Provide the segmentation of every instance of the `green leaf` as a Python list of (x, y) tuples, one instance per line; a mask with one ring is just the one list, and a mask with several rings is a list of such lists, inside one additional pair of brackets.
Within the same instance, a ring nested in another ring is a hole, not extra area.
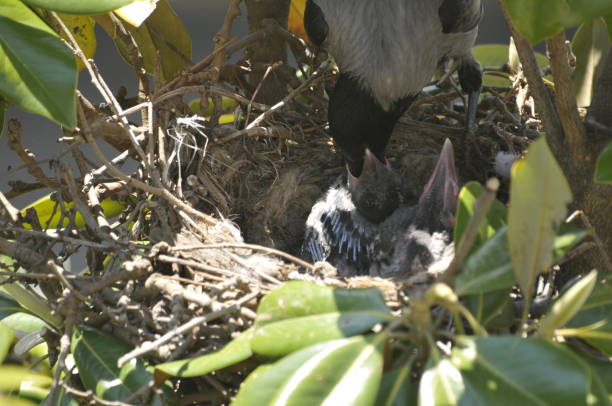
[(14, 313), (2, 320), (2, 322), (14, 330), (19, 332), (28, 334), (36, 332), (41, 330), (48, 326), (44, 321), (37, 317), (28, 313), (22, 311), (20, 312)]
[(18, 302), (13, 299), (9, 296), (3, 292), (0, 292), (0, 321), (13, 313), (22, 312), (25, 310), (18, 304)]
[(468, 309), (482, 326), (495, 329), (510, 328), (515, 322), (515, 314), (510, 299), (511, 287), (506, 289), (498, 290), (480, 294), (467, 296), (462, 299)]
[(551, 37), (560, 32), (565, 28), (573, 27), (601, 16), (608, 17), (612, 15), (612, 3), (606, 0), (505, 0), (513, 24), (519, 32), (533, 44)]
[(0, 365), (3, 363), (10, 349), (15, 338), (14, 331), (9, 327), (1, 322), (0, 323)]
[(597, 271), (591, 271), (589, 274), (583, 277), (566, 291), (563, 295), (558, 298), (548, 312), (542, 321), (537, 333), (543, 337), (549, 339), (553, 336), (554, 332), (557, 328), (563, 327), (570, 319), (579, 312), (592, 292), (597, 282)]
[(77, 79), (75, 60), (72, 53), (55, 32), (50, 29), (34, 12), (19, 0), (3, 0), (0, 4), (0, 59), (3, 63), (0, 72), (0, 93), (13, 104), (27, 111), (47, 117), (69, 128), (75, 127), (76, 123), (75, 91)]
[(573, 88), (576, 95), (578, 107), (586, 107), (590, 106), (592, 97), (597, 81), (603, 69), (603, 65), (605, 61), (610, 48), (606, 24), (600, 17), (581, 25), (576, 32), (572, 40), (572, 48), (573, 52), (576, 57), (576, 66), (572, 75)]
[(541, 339), (527, 339), (513, 336), (470, 339), (466, 337), (460, 340), (460, 345), (452, 350), (452, 363), (460, 372), (465, 390), (461, 395), (458, 404), (469, 405), (585, 405), (590, 387), (590, 375), (587, 366), (582, 363), (578, 357), (561, 345)]
[(507, 236), (507, 228), (503, 226), (494, 236), (488, 240), (477, 250), (473, 254), (469, 256), (461, 271), (456, 278), (455, 287), (456, 292), (459, 296), (474, 294), (479, 294), (511, 287), (516, 284), (516, 278), (512, 271), (512, 265), (508, 247)]
[(413, 383), (411, 374), (412, 370), (410, 362), (403, 366), (386, 373), (383, 375), (375, 404), (377, 406), (404, 406), (410, 404), (416, 404), (416, 399), (418, 391)]
[(596, 284), (593, 291), (584, 304), (581, 309), (567, 324), (566, 328), (576, 329), (576, 335), (580, 337), (609, 356), (612, 356), (612, 274), (607, 274), (605, 278)]
[(296, 281), (286, 283), (268, 294), (261, 302), (258, 308), (254, 335), (251, 341), (251, 348), (258, 354), (274, 357), (282, 356), (309, 345), (337, 338), (346, 337), (364, 332), (377, 324), (388, 320), (392, 317), (378, 289), (341, 289), (319, 286), (309, 283)]
[(23, 383), (28, 383), (43, 387), (47, 387), (51, 385), (52, 381), (52, 378), (48, 376), (32, 372), (32, 371), (24, 367), (9, 365), (2, 365), (0, 368), (0, 391), (10, 392), (11, 391), (17, 391)]
[(125, 364), (122, 368), (117, 368), (117, 360), (133, 348), (113, 337), (92, 328), (80, 326), (75, 329), (72, 339), (72, 353), (79, 371), (80, 378), (86, 389), (90, 390), (98, 396), (106, 400), (124, 400), (132, 395), (144, 385), (151, 381), (152, 376), (139, 359)]
[[(485, 191), (482, 185), (477, 182), (472, 181), (464, 185), (458, 196), (458, 200), (456, 220), (454, 231), (454, 240), (457, 246), (469, 222), (474, 213), (474, 203)], [(495, 234), (500, 229), (506, 224), (507, 210), (505, 206), (497, 200), (494, 200), (490, 210), (480, 226), (473, 250), (481, 245)]]
[(102, 1), (98, 0), (23, 0), (24, 2), (36, 7), (72, 14), (94, 14), (105, 13), (117, 9), (133, 2), (135, 0), (106, 0)]
[(610, 143), (604, 150), (598, 158), (596, 164), (595, 181), (599, 183), (605, 183), (612, 184), (612, 143)]
[[(144, 60), (144, 67), (147, 73), (153, 75), (157, 73), (158, 64), (161, 63), (161, 73), (165, 81), (169, 81), (182, 70), (191, 65), (192, 51), (192, 43), (191, 38), (181, 21), (166, 0), (160, 0), (157, 4), (155, 10), (140, 27), (125, 25), (132, 35), (142, 53)], [(116, 34), (116, 28), (111, 20), (105, 16), (95, 16), (96, 20), (114, 41), (120, 54), (129, 65), (134, 63), (130, 52), (131, 44), (124, 43), (121, 37)]]
[(515, 275), (525, 297), (531, 297), (538, 274), (548, 268), (552, 263), (554, 241), (558, 227), (565, 217), (567, 210), (567, 205), (572, 199), (571, 191), (562, 171), (549, 148), (544, 137), (541, 137), (530, 145), (525, 159), (515, 163), (512, 169), (512, 173), (509, 210), (508, 217), (508, 242)]
[(612, 395), (612, 362), (608, 361), (604, 361), (590, 358), (582, 358), (590, 366), (594, 373), (596, 375), (600, 378), (602, 383), (607, 391)]
[(253, 353), (250, 346), (250, 341), (253, 334), (253, 330), (249, 329), (218, 351), (190, 359), (174, 361), (161, 364), (155, 366), (155, 381), (159, 384), (172, 376), (177, 377), (193, 377), (203, 375), (243, 361), (251, 357)]
[(426, 369), (421, 378), (419, 386), (419, 406), (450, 405), (455, 405), (459, 404), (459, 400), (465, 390), (465, 385), (458, 369), (447, 358), (437, 359), (433, 359), (436, 357), (431, 356)]
[(271, 405), (301, 406), (320, 405), (372, 405), (375, 399), (381, 378), (383, 362), (382, 349), (384, 337), (380, 335), (366, 337), (360, 336), (330, 341), (305, 348), (282, 359), (266, 369), (254, 371), (243, 384), (232, 404), (233, 406), (252, 405), (262, 406)]

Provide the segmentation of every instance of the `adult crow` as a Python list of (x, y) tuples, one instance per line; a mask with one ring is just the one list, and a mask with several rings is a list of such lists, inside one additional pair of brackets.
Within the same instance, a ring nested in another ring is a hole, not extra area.
[(482, 82), (482, 69), (471, 53), (483, 11), (483, 0), (307, 0), (304, 15), (304, 26), (312, 43), (327, 50), (335, 59), (341, 72), (329, 102), (329, 119), (331, 134), (346, 159), (350, 171), (355, 178), (360, 176), (367, 147), (380, 161), (385, 162), (384, 151), (397, 120), (432, 77), (440, 61), (451, 57), (457, 62), (459, 79), (462, 89), (468, 93), (467, 121), (469, 130), (474, 125), (477, 102)]

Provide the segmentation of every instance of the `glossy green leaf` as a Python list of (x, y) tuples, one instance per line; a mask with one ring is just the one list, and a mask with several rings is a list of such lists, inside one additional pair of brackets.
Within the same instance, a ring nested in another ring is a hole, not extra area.
[(360, 336), (330, 341), (305, 348), (284, 358), (262, 371), (257, 370), (245, 381), (233, 402), (232, 406), (255, 405), (259, 406), (274, 405), (299, 406), (324, 405), (370, 405), (375, 401), (382, 374), (383, 359), (382, 352), (384, 337), (380, 336), (365, 337)]
[(285, 355), (299, 349), (316, 343), (353, 335), (365, 332), (378, 323), (387, 321), (392, 317), (378, 289), (339, 289), (298, 281), (287, 283), (269, 293), (261, 302), (258, 308), (254, 334), (250, 344), (253, 351), (262, 355), (276, 357)]
[(133, 2), (135, 0), (106, 0), (102, 1), (98, 0), (23, 0), (24, 2), (36, 7), (39, 7), (55, 11), (73, 14), (97, 14), (111, 11)]
[(459, 404), (459, 400), (465, 390), (465, 385), (458, 369), (447, 358), (436, 359), (432, 356), (428, 362), (428, 365), (420, 380), (418, 397), (420, 406), (455, 405)]
[(612, 396), (608, 392), (606, 388), (605, 384), (603, 380), (594, 370), (591, 370), (591, 384), (589, 394), (589, 405), (602, 406), (612, 406)]
[(516, 162), (512, 169), (512, 174), (508, 220), (508, 240), (514, 272), (524, 295), (528, 297), (532, 295), (537, 275), (549, 267), (552, 263), (554, 242), (559, 224), (564, 220), (567, 210), (567, 205), (572, 199), (571, 191), (562, 171), (555, 159), (547, 144), (545, 137), (541, 137), (529, 146), (525, 159)]
[(520, 33), (524, 36), (533, 44), (553, 36), (566, 28), (573, 27), (601, 16), (608, 17), (612, 15), (612, 3), (606, 0), (505, 0), (512, 22)]
[(20, 398), (13, 396), (4, 396), (1, 392), (0, 394), (0, 404), (2, 405), (19, 406), (37, 406), (36, 403), (32, 402), (32, 401)]
[(555, 302), (541, 322), (538, 332), (539, 335), (545, 338), (552, 338), (555, 329), (562, 327), (575, 315), (579, 312), (591, 294), (596, 284), (598, 275), (597, 271), (591, 271), (589, 274), (583, 277), (559, 297)]
[(0, 320), (1, 320), (12, 314), (19, 312), (23, 312), (24, 310), (16, 301), (6, 294), (0, 291)]
[[(484, 192), (483, 186), (477, 182), (472, 181), (464, 185), (458, 196), (456, 219), (454, 230), (454, 241), (457, 246), (470, 220), (474, 213), (474, 203)], [(507, 210), (505, 206), (497, 200), (495, 200), (480, 227), (476, 241), (475, 241), (473, 250), (481, 245), (490, 238), (500, 229), (506, 224)]]
[(43, 387), (49, 387), (52, 382), (52, 377), (36, 373), (35, 373), (24, 367), (9, 365), (0, 365), (0, 391), (10, 392), (11, 391), (17, 391), (23, 383), (28, 382)]
[(589, 234), (589, 232), (582, 230), (572, 230), (563, 232), (565, 227), (567, 223), (561, 226), (561, 231), (562, 233), (555, 238), (553, 253), (555, 260), (559, 259), (586, 238)]
[(461, 296), (472, 294), (479, 294), (510, 287), (516, 284), (516, 278), (512, 270), (512, 264), (509, 252), (507, 238), (507, 228), (503, 227), (491, 238), (485, 242), (482, 246), (469, 256), (465, 264), (456, 279), (455, 286), (456, 293)]
[(598, 158), (596, 164), (595, 181), (601, 183), (605, 183), (612, 184), (612, 143), (610, 143), (604, 150)]
[(512, 288), (497, 290), (479, 294), (465, 296), (462, 300), (468, 309), (482, 326), (495, 329), (509, 328), (515, 324), (515, 313), (510, 299), (510, 295)]
[(455, 347), (452, 352), (452, 363), (459, 371), (465, 389), (456, 404), (467, 405), (585, 405), (590, 388), (590, 372), (587, 366), (573, 353), (561, 345), (540, 339), (526, 339), (514, 336), (471, 339), (466, 338), (460, 339), (460, 346)]
[(1, 322), (0, 323), (0, 365), (2, 365), (10, 349), (15, 338), (14, 331), (9, 327)]
[(589, 358), (582, 358), (589, 366), (592, 370), (594, 375), (599, 377), (606, 391), (612, 396), (612, 361), (606, 361)]
[(134, 360), (125, 364), (122, 368), (117, 368), (117, 360), (133, 348), (113, 337), (92, 328), (81, 326), (75, 329), (72, 339), (72, 353), (79, 371), (80, 378), (86, 389), (90, 390), (102, 399), (119, 401), (128, 398), (144, 385), (151, 381), (152, 376), (146, 369), (142, 362), (138, 360)]
[(580, 337), (609, 356), (612, 356), (612, 274), (607, 274), (603, 280), (596, 283), (593, 291), (584, 304), (581, 309), (567, 324), (566, 328), (576, 329), (576, 335)]
[(24, 313), (22, 309), (22, 311), (12, 314), (1, 321), (11, 328), (16, 331), (27, 334), (36, 332), (43, 329), (48, 326), (44, 321), (37, 317), (28, 313)]
[(221, 349), (215, 352), (190, 359), (174, 361), (161, 364), (155, 366), (155, 379), (158, 384), (172, 376), (177, 377), (193, 377), (203, 375), (243, 361), (251, 357), (253, 353), (251, 349), (250, 342), (253, 334), (253, 330), (247, 330), (238, 337)]
[(600, 17), (586, 23), (579, 27), (572, 40), (572, 48), (573, 52), (576, 57), (576, 65), (572, 75), (573, 88), (575, 93), (578, 107), (586, 107), (590, 106), (593, 93), (598, 79), (603, 69), (603, 66), (610, 48), (607, 29), (605, 22)]
[(51, 30), (33, 11), (19, 0), (3, 0), (0, 4), (0, 59), (3, 63), (0, 70), (0, 94), (12, 103), (24, 110), (47, 117), (71, 129), (76, 125), (75, 91), (77, 79), (75, 59), (73, 54), (56, 33)]
[(412, 369), (409, 363), (400, 368), (397, 368), (383, 375), (375, 404), (377, 406), (405, 406), (411, 404), (416, 404), (417, 388), (413, 385), (411, 373)]

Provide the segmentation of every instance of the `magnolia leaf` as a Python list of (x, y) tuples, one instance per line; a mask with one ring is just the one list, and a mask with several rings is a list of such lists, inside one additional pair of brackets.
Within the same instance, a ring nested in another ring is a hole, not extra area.
[(575, 355), (564, 346), (541, 339), (526, 339), (514, 336), (499, 336), (473, 339), (465, 337), (459, 340), (459, 345), (453, 349), (451, 358), (454, 366), (460, 373), (465, 390), (460, 396), (458, 404), (465, 405), (587, 405), (587, 396), (590, 390), (590, 372), (587, 366)]
[(98, 0), (23, 0), (24, 2), (36, 7), (39, 7), (55, 11), (73, 14), (96, 14), (108, 12), (131, 3), (133, 0), (106, 0), (102, 1)]
[(2, 64), (0, 70), (0, 95), (21, 109), (47, 117), (69, 128), (76, 127), (76, 114), (75, 93), (77, 78), (75, 59), (73, 54), (56, 33), (27, 6), (19, 0), (3, 0), (0, 4), (0, 60)]
[(576, 66), (573, 72), (572, 77), (573, 86), (577, 101), (578, 107), (586, 107), (590, 106), (593, 93), (598, 79), (603, 69), (603, 64), (606, 58), (610, 48), (606, 24), (600, 17), (581, 25), (576, 32), (572, 41), (572, 50), (576, 57)]
[(418, 397), (420, 406), (449, 405), (455, 405), (459, 404), (459, 399), (465, 390), (465, 385), (458, 369), (446, 358), (435, 360), (431, 356), (426, 369), (421, 378)]
[(562, 327), (575, 315), (580, 311), (593, 290), (597, 281), (597, 271), (591, 271), (589, 274), (583, 277), (566, 291), (563, 295), (558, 298), (542, 321), (537, 333), (542, 337), (550, 339), (553, 336), (555, 329)]
[[(80, 326), (75, 329), (72, 339), (71, 348), (79, 373), (80, 379), (86, 389), (90, 390), (102, 399), (117, 401), (127, 399), (142, 387), (152, 380), (152, 376), (140, 360), (134, 360), (125, 364), (120, 369), (117, 365), (118, 359), (132, 349), (132, 347), (120, 341), (116, 338), (89, 327)], [(148, 404), (158, 404), (156, 400)]]
[(161, 364), (155, 366), (155, 380), (158, 385), (170, 377), (193, 377), (203, 375), (243, 361), (251, 357), (253, 353), (250, 346), (250, 342), (253, 332), (250, 328), (221, 349), (215, 352), (190, 359), (174, 361)]
[(15, 338), (14, 330), (1, 322), (0, 323), (0, 365), (2, 365), (10, 349)]
[(524, 159), (516, 162), (512, 169), (512, 174), (508, 220), (508, 240), (514, 272), (525, 297), (531, 297), (538, 274), (546, 269), (552, 264), (554, 243), (558, 227), (565, 217), (567, 210), (567, 205), (572, 199), (571, 191), (562, 171), (549, 148), (543, 136), (532, 143)]
[[(70, 31), (77, 42), (80, 48), (88, 59), (93, 58), (97, 48), (97, 38), (95, 32), (95, 20), (88, 16), (69, 14), (58, 13), (58, 15)], [(84, 70), (84, 65), (80, 58), (75, 56), (78, 71)], [(68, 41), (68, 39), (62, 30), (60, 33), (61, 37)]]
[(417, 388), (413, 383), (411, 374), (412, 370), (410, 362), (403, 366), (386, 373), (383, 375), (375, 404), (378, 406), (404, 406), (410, 404), (416, 404)]
[(259, 406), (274, 405), (297, 406), (324, 405), (370, 405), (375, 401), (382, 374), (383, 359), (382, 350), (385, 336), (379, 335), (370, 337), (359, 336), (326, 342), (307, 347), (282, 359), (264, 370), (256, 370), (247, 378), (233, 402), (232, 406), (255, 405)]
[(261, 302), (258, 308), (254, 335), (251, 341), (251, 348), (258, 354), (274, 357), (285, 355), (304, 347), (320, 342), (362, 333), (379, 323), (390, 320), (391, 315), (378, 289), (339, 289), (298, 281), (286, 283), (268, 294)]
[(122, 19), (130, 24), (135, 27), (139, 27), (146, 19), (155, 10), (156, 6), (157, 0), (135, 0), (135, 1), (114, 11), (114, 13)]

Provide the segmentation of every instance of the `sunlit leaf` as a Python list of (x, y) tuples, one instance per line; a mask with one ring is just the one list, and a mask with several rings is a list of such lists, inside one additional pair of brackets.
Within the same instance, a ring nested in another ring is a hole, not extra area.
[(573, 353), (561, 345), (540, 339), (526, 339), (514, 336), (501, 336), (475, 339), (462, 338), (452, 352), (452, 363), (459, 370), (465, 389), (461, 395), (458, 404), (465, 405), (585, 405), (590, 387), (589, 368)]
[(364, 332), (381, 322), (388, 321), (391, 316), (382, 296), (377, 289), (342, 289), (319, 286), (309, 283), (296, 281), (287, 283), (269, 293), (261, 302), (258, 308), (254, 335), (251, 341), (251, 348), (258, 354), (275, 357), (285, 355), (304, 347), (317, 343), (337, 338), (346, 337)]
[(114, 11), (119, 17), (133, 26), (138, 27), (143, 23), (150, 14), (154, 11), (156, 6), (157, 0), (135, 0), (135, 1)]
[(52, 382), (52, 377), (36, 373), (35, 373), (24, 367), (9, 365), (0, 365), (0, 391), (17, 391), (23, 382), (30, 382), (39, 386), (44, 386), (48, 387)]
[(421, 378), (419, 388), (419, 406), (454, 405), (459, 404), (459, 400), (465, 390), (465, 385), (459, 371), (456, 366), (451, 363), (449, 359), (444, 358), (436, 360), (431, 356), (428, 365)]
[(203, 375), (222, 368), (232, 365), (250, 358), (253, 354), (250, 346), (253, 330), (247, 330), (238, 337), (221, 349), (215, 352), (190, 359), (173, 361), (161, 364), (155, 366), (155, 381), (158, 384), (173, 376), (178, 377), (191, 377)]
[(580, 311), (596, 285), (597, 279), (597, 271), (593, 271), (582, 278), (577, 282), (561, 296), (555, 302), (541, 322), (538, 332), (539, 335), (545, 338), (550, 338), (554, 335), (554, 330), (563, 326), (575, 315)]
[(594, 287), (593, 291), (579, 311), (567, 324), (565, 328), (576, 329), (575, 334), (583, 339), (609, 356), (612, 356), (612, 274), (607, 274), (604, 279), (598, 282)]
[(308, 347), (286, 357), (262, 370), (255, 370), (242, 385), (238, 394), (232, 403), (233, 406), (254, 405), (260, 406), (273, 405), (299, 406), (322, 405), (370, 405), (375, 400), (382, 373), (382, 345), (385, 339), (380, 336), (369, 337), (358, 336), (350, 338), (335, 340)]
[(0, 291), (0, 320), (1, 320), (10, 315), (19, 312), (23, 312), (24, 310), (16, 301), (6, 294)]
[(56, 11), (73, 14), (95, 14), (108, 12), (130, 3), (135, 0), (106, 0), (102, 1), (98, 0), (23, 0), (24, 2), (34, 6)]
[(0, 94), (21, 109), (47, 117), (71, 129), (76, 125), (75, 91), (77, 78), (74, 56), (57, 34), (28, 7), (19, 0), (3, 0), (0, 4), (0, 60), (2, 64), (0, 71)]
[[(53, 198), (54, 194), (52, 193), (41, 198), (27, 206), (21, 211), (24, 216), (28, 208), (34, 208), (38, 219), (42, 227), (50, 229), (56, 229), (59, 225), (61, 219), (63, 228), (68, 225), (69, 221), (67, 217), (62, 218), (62, 213), (57, 203)], [(127, 206), (126, 201), (122, 200), (117, 200), (110, 198), (106, 198), (99, 202), (104, 214), (107, 218), (111, 218), (120, 214)], [(78, 211), (75, 216), (75, 226), (80, 227), (85, 227), (85, 222), (81, 214)], [(65, 202), (64, 207), (68, 210), (74, 206), (73, 202)]]
[(2, 365), (10, 349), (15, 338), (15, 335), (13, 330), (5, 324), (0, 321), (0, 365)]
[(551, 265), (553, 258), (553, 250), (556, 233), (559, 225), (565, 217), (567, 210), (567, 205), (572, 199), (571, 191), (563, 173), (548, 146), (545, 138), (541, 137), (530, 145), (525, 159), (516, 162), (512, 169), (512, 175), (508, 221), (508, 240), (514, 272), (524, 295), (528, 297), (532, 295), (537, 275)]
[[(464, 185), (459, 194), (458, 199), (456, 219), (454, 230), (454, 241), (457, 246), (470, 220), (474, 213), (474, 203), (485, 191), (482, 185), (477, 182), (469, 182)], [(494, 200), (491, 208), (480, 226), (473, 250), (477, 248), (490, 238), (506, 224), (507, 210), (505, 206), (497, 200)]]
[(308, 37), (305, 30), (304, 25), (304, 12), (305, 8), (306, 0), (292, 0), (291, 2), (289, 14), (288, 19), (288, 26), (289, 30), (301, 38), (305, 41), (308, 41)]

